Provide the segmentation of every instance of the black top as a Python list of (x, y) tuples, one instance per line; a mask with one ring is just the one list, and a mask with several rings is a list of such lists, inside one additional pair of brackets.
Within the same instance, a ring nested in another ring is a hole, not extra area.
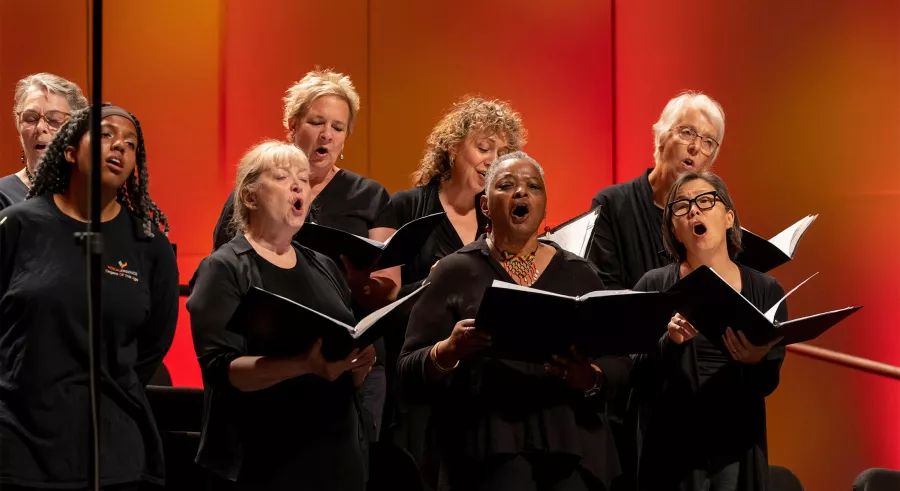
[[(603, 412), (604, 401), (627, 384), (631, 363), (629, 357), (608, 357), (594, 360), (605, 373), (604, 392), (586, 399), (582, 392), (570, 389), (560, 380), (545, 373), (543, 365), (482, 357), (462, 361), (456, 370), (438, 382), (429, 382), (424, 373), (431, 349), (436, 342), (449, 336), (456, 322), (476, 316), (481, 297), (493, 280), (513, 281), (500, 264), (493, 258), (483, 237), (441, 260), (430, 276), (431, 286), (425, 291), (412, 311), (405, 343), (396, 368), (406, 389), (431, 403), (433, 411), (429, 425), (428, 461), (423, 463), (423, 471), (430, 480), (465, 489), (472, 470), (492, 456), (534, 453), (587, 470), (607, 485), (619, 472), (619, 462)], [(534, 286), (540, 289), (568, 295), (577, 295), (604, 288), (596, 271), (582, 259), (559, 248)], [(426, 462), (433, 463), (439, 470), (427, 468)]]
[(643, 175), (630, 181), (603, 188), (593, 199), (591, 207), (601, 206), (599, 216), (593, 231), (593, 239), (589, 253), (589, 259), (597, 268), (605, 285), (611, 289), (631, 289), (647, 271), (664, 266), (671, 261), (666, 254), (662, 237), (662, 224), (663, 210), (655, 205), (648, 177), (652, 169), (648, 169)]
[[(365, 398), (367, 391), (354, 389), (349, 373), (330, 383), (313, 375), (297, 377), (255, 393), (244, 393), (231, 386), (228, 376), (228, 365), (239, 356), (264, 354), (240, 335), (226, 330), (226, 326), (244, 293), (253, 285), (292, 299), (351, 325), (356, 324), (350, 309), (350, 292), (337, 266), (325, 256), (295, 244), (298, 265), (290, 270), (279, 269), (259, 257), (242, 234), (202, 261), (191, 281), (192, 292), (187, 304), (197, 354), (203, 376), (206, 401), (198, 462), (228, 478), (240, 481), (255, 489), (360, 489), (364, 488), (368, 441), (374, 432), (374, 418)], [(375, 367), (363, 384), (384, 387), (383, 371)]]
[[(418, 288), (423, 280), (427, 278), (434, 263), (465, 246), (448, 217), (445, 214), (440, 223), (435, 229), (433, 234), (424, 245), (416, 258), (402, 266), (401, 272), (403, 285), (398, 296), (402, 297)], [(397, 221), (398, 228), (418, 218), (432, 214), (445, 212), (439, 197), (439, 179), (435, 178), (430, 184), (391, 194), (391, 201)], [(474, 196), (478, 236), (485, 228), (489, 220), (481, 211), (480, 200), (483, 192)]]
[[(0, 408), (0, 483), (47, 488), (87, 488), (89, 394), (87, 302), (85, 257), (72, 234), (85, 231), (86, 225), (62, 213), (48, 194), (0, 211)], [(173, 339), (178, 311), (178, 272), (172, 249), (164, 234), (156, 230), (154, 238), (143, 238), (142, 224), (123, 207), (116, 217), (102, 225), (104, 245), (102, 282), (104, 350), (99, 359), (103, 366), (101, 413), (102, 482), (104, 486), (144, 480), (161, 485), (164, 479), (163, 451), (160, 438), (143, 388), (159, 366)]]
[[(666, 333), (660, 340), (658, 351), (636, 357), (633, 375), (634, 397), (628, 413), (636, 418), (639, 447), (639, 489), (701, 489), (697, 483), (690, 482), (690, 470), (696, 469), (716, 470), (727, 464), (739, 462), (741, 469), (738, 489), (742, 491), (761, 491), (767, 489), (768, 476), (765, 397), (772, 393), (779, 383), (779, 374), (785, 351), (783, 346), (775, 346), (758, 365), (745, 365), (730, 358), (711, 374), (712, 366), (703, 367), (702, 352), (710, 353), (711, 343), (700, 336), (679, 345), (671, 342)], [(766, 311), (784, 296), (783, 289), (774, 278), (740, 265), (742, 284), (741, 294), (762, 311)], [(664, 291), (679, 280), (679, 264), (671, 264), (647, 273), (633, 289), (640, 291)], [(787, 307), (783, 302), (776, 313), (776, 320), (787, 320)]]
[(4, 209), (17, 203), (24, 202), (29, 189), (19, 177), (15, 174), (11, 174), (0, 178), (0, 210)]
[[(344, 169), (339, 169), (332, 179), (312, 202), (306, 220), (321, 225), (345, 231), (363, 237), (368, 237), (369, 230), (376, 228), (387, 228), (396, 229), (397, 225), (393, 209), (390, 205), (390, 197), (385, 188), (377, 182)], [(214, 250), (231, 240), (236, 234), (228, 229), (234, 210), (234, 192), (232, 191), (224, 205), (214, 231)]]

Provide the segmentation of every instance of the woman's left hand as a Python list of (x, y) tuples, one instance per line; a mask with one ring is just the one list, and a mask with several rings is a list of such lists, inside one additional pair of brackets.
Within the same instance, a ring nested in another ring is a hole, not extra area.
[(373, 344), (366, 347), (352, 363), (350, 369), (355, 387), (361, 386), (369, 372), (370, 372), (376, 360), (376, 353)]
[(760, 346), (753, 345), (746, 337), (742, 331), (737, 331), (737, 335), (729, 326), (722, 338), (733, 359), (745, 364), (756, 364), (760, 362), (771, 349), (781, 341), (784, 337), (779, 337), (764, 345)]
[(574, 346), (571, 346), (569, 355), (553, 355), (551, 361), (545, 363), (544, 367), (546, 372), (561, 379), (570, 387), (577, 390), (586, 391), (594, 387), (597, 378), (597, 372), (586, 357), (577, 352)]

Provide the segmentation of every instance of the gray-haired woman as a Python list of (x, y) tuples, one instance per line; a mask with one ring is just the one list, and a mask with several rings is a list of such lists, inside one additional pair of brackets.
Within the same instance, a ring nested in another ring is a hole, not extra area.
[(0, 178), (0, 209), (24, 201), (32, 182), (38, 163), (56, 133), (75, 111), (85, 108), (88, 103), (81, 90), (76, 84), (59, 76), (47, 73), (36, 73), (28, 76), (18, 81), (16, 85), (13, 111), (22, 148), (21, 161), (24, 167), (16, 173)]

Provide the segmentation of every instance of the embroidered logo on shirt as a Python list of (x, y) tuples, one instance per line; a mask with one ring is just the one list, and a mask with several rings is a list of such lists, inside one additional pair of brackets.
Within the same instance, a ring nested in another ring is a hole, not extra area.
[(126, 269), (128, 265), (128, 261), (118, 261), (118, 268), (111, 265), (107, 265), (105, 271), (108, 274), (114, 276), (121, 277), (137, 282), (139, 281), (138, 276), (138, 272)]

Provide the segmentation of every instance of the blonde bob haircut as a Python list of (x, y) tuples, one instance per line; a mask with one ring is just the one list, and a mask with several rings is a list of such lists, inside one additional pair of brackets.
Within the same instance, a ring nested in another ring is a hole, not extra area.
[(691, 91), (684, 91), (669, 101), (663, 110), (658, 121), (653, 125), (654, 137), (654, 161), (659, 164), (661, 157), (660, 148), (665, 136), (686, 109), (696, 109), (708, 118), (717, 133), (716, 140), (719, 144), (709, 158), (710, 165), (716, 160), (724, 137), (725, 129), (725, 117), (723, 108), (719, 103), (701, 92)]
[(414, 172), (412, 178), (415, 186), (425, 186), (438, 177), (442, 182), (450, 178), (452, 165), (451, 154), (461, 142), (465, 141), (468, 136), (481, 133), (488, 136), (501, 135), (507, 140), (509, 152), (520, 151), (527, 141), (527, 132), (523, 125), (520, 114), (516, 112), (505, 102), (497, 100), (487, 100), (477, 97), (465, 96), (446, 113), (433, 129), (426, 142), (426, 148), (418, 170)]
[(309, 72), (299, 81), (287, 89), (284, 99), (284, 108), (283, 125), (289, 136), (296, 120), (306, 115), (314, 101), (323, 96), (330, 95), (335, 96), (345, 101), (349, 108), (349, 119), (347, 126), (347, 135), (351, 134), (356, 117), (360, 109), (360, 98), (349, 76), (335, 72), (330, 69), (321, 70), (317, 69)]
[(273, 140), (268, 140), (260, 143), (250, 149), (242, 158), (238, 166), (234, 194), (234, 211), (230, 225), (232, 231), (246, 232), (250, 222), (250, 209), (246, 203), (248, 195), (257, 190), (258, 182), (263, 173), (270, 169), (286, 167), (290, 168), (294, 167), (309, 170), (309, 160), (302, 150), (291, 144)]

